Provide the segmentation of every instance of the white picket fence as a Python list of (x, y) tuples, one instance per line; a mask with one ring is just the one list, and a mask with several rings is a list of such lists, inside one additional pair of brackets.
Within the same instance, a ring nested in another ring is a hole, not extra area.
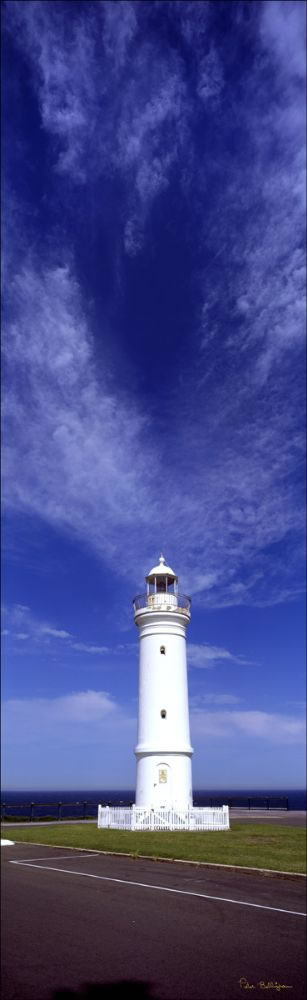
[(229, 818), (229, 807), (225, 805), (221, 807), (191, 807), (186, 810), (181, 810), (161, 808), (156, 810), (151, 808), (132, 805), (131, 807), (115, 807), (98, 805), (98, 828), (120, 829), (140, 831), (179, 830), (226, 830), (230, 829)]

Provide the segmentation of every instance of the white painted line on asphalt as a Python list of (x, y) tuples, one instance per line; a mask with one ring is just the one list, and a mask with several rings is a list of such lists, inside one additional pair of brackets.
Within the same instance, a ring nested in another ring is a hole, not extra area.
[(27, 862), (12, 862), (11, 860), (10, 864), (21, 864), (25, 867), (30, 867), (45, 870), (59, 872), (116, 883), (126, 885), (128, 885), (172, 893), (218, 901), (255, 908), (288, 914), (306, 917), (306, 913), (299, 911), (295, 911), (274, 907), (223, 897), (219, 897), (211, 895), (166, 887), (138, 882), (129, 880), (124, 880), (116, 878), (81, 872), (77, 872), (73, 870), (60, 869), (49, 866), (44, 866)]
[(40, 861), (44, 860), (46, 861), (51, 860), (49, 861), (56, 860), (81, 860), (98, 856), (99, 852), (91, 852), (91, 854), (78, 855), (74, 856), (75, 855), (56, 856), (56, 858), (46, 856), (46, 857), (24, 859), (20, 859), (12, 861), (11, 863), (16, 865), (21, 864), (30, 863), (36, 861)]

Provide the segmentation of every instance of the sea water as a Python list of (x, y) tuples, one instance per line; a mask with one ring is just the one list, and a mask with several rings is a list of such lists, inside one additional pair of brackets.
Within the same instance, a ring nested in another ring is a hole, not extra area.
[[(86, 816), (90, 818), (97, 816), (97, 804), (124, 805), (131, 805), (135, 800), (135, 791), (131, 789), (86, 789), (73, 790), (3, 790), (1, 796), (2, 811), (7, 815), (30, 816), (31, 803), (36, 803), (33, 812), (36, 817), (40, 816), (57, 815), (59, 802), (61, 818), (69, 817), (76, 818)], [(266, 808), (268, 799), (271, 807), (286, 807), (287, 798), (289, 810), (306, 810), (306, 791), (301, 789), (292, 790), (286, 789), (228, 789), (195, 790), (193, 794), (193, 802), (195, 806), (216, 805), (230, 804), (234, 807), (248, 807), (248, 798), (252, 807)]]

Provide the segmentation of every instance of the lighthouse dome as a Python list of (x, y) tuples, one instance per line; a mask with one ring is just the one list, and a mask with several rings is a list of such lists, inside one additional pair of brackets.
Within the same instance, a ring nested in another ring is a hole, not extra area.
[(161, 553), (159, 564), (153, 567), (150, 571), (146, 577), (146, 582), (152, 582), (155, 577), (165, 577), (172, 578), (173, 582), (178, 580), (178, 578), (174, 572), (165, 562), (164, 556)]

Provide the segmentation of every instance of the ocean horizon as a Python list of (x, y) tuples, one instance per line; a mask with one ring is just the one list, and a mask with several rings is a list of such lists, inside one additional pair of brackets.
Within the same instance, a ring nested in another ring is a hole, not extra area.
[[(26, 814), (25, 808), (20, 812), (20, 806), (29, 807), (33, 802), (37, 807), (35, 815), (43, 816), (48, 814), (48, 806), (62, 804), (62, 818), (65, 819), (65, 806), (67, 815), (77, 817), (83, 815), (84, 802), (87, 806), (86, 812), (87, 816), (94, 816), (97, 804), (130, 805), (135, 799), (135, 789), (107, 789), (101, 788), (91, 789), (87, 788), (74, 790), (68, 789), (37, 790), (37, 789), (2, 790), (1, 797), (1, 805), (7, 806), (6, 813), (13, 811), (15, 815)], [(231, 799), (233, 806), (247, 806), (247, 800), (251, 799), (254, 806), (260, 807), (266, 805), (265, 799), (274, 800), (275, 807), (285, 805), (284, 800), (288, 799), (288, 809), (293, 810), (306, 810), (306, 789), (278, 789), (261, 787), (256, 789), (247, 788), (243, 789), (195, 789), (193, 793), (193, 801), (196, 806), (210, 805), (211, 801), (217, 805), (227, 804)]]

